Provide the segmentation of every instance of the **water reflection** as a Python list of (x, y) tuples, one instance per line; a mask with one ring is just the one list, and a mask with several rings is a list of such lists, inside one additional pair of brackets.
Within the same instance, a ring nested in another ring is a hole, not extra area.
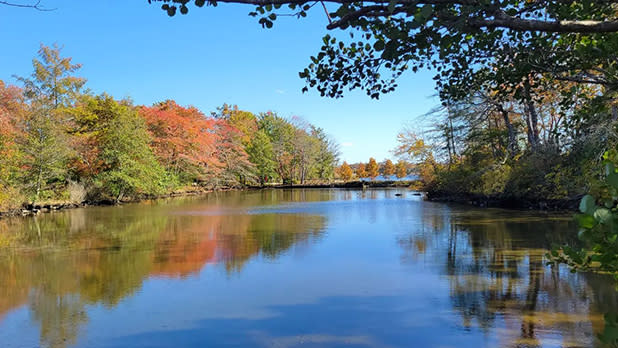
[[(209, 196), (204, 201), (189, 198), (127, 206), (118, 208), (95, 208), (74, 210), (40, 217), (0, 221), (0, 238), (2, 249), (0, 258), (0, 320), (13, 309), (27, 304), (33, 319), (40, 326), (40, 344), (45, 347), (67, 347), (75, 344), (81, 327), (88, 323), (87, 305), (100, 304), (109, 308), (116, 306), (125, 298), (136, 293), (147, 278), (154, 277), (184, 278), (199, 273), (206, 264), (222, 263), (228, 272), (238, 272), (253, 257), (275, 258), (297, 243), (308, 243), (319, 239), (326, 223), (325, 217), (304, 214), (222, 215), (213, 214), (188, 216), (169, 212), (170, 206), (191, 207), (191, 211), (207, 211), (218, 207), (222, 199), (232, 207), (257, 205), (265, 200), (268, 191), (242, 196), (237, 193), (220, 196)], [(287, 192), (270, 203), (320, 200), (321, 192), (299, 195), (294, 192)]]
[(614, 342), (618, 336), (618, 300), (612, 280), (600, 275), (574, 274), (545, 266), (544, 253), (552, 243), (577, 243), (571, 217), (487, 209), (483, 210), (423, 202), (406, 190), (268, 190), (220, 193), (201, 197), (155, 201), (119, 207), (82, 209), (22, 219), (0, 220), (0, 346), (85, 347), (201, 347), (205, 346), (322, 347), (356, 346), (363, 347), (588, 347)]
[(499, 336), (498, 345), (508, 347), (538, 347), (545, 346), (568, 347), (589, 347), (602, 344), (596, 337), (602, 337), (605, 343), (615, 343), (615, 339), (607, 336), (612, 327), (604, 327), (603, 313), (616, 311), (616, 292), (609, 277), (587, 274), (572, 274), (563, 268), (553, 269), (546, 266), (547, 260), (543, 257), (552, 243), (576, 244), (577, 240), (572, 232), (575, 227), (570, 217), (495, 210), (482, 210), (457, 207), (445, 214), (436, 214), (434, 210), (424, 216), (421, 230), (399, 237), (399, 244), (404, 250), (403, 262), (414, 262), (427, 251), (427, 245), (432, 244), (433, 257), (442, 260), (437, 263), (445, 265), (442, 272), (448, 280), (450, 300), (455, 311), (459, 313), (464, 330), (479, 328), (484, 332)]

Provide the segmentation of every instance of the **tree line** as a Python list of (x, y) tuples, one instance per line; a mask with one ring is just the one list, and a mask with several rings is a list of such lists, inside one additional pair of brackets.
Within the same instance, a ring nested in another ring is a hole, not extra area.
[(238, 187), (278, 182), (289, 183), (304, 183), (309, 180), (333, 180), (339, 156), (338, 145), (324, 130), (296, 117), (288, 119), (269, 111), (256, 115), (226, 104), (208, 116), (193, 106), (182, 106), (170, 99), (150, 106), (136, 105), (129, 99), (119, 100), (105, 93), (96, 95), (85, 89), (86, 79), (76, 75), (81, 66), (62, 56), (59, 47), (42, 46), (33, 62), (34, 71), (30, 77), (18, 77), (19, 87), (0, 81), (0, 208), (17, 207), (23, 203), (56, 200), (79, 202), (108, 200), (114, 202), (139, 196), (160, 195), (188, 187), (199, 187), (208, 189)]
[(359, 162), (360, 163), (349, 164), (345, 161), (337, 169), (336, 173), (338, 178), (344, 181), (349, 181), (355, 179), (359, 180), (366, 179), (375, 180), (379, 175), (387, 179), (395, 177), (399, 179), (405, 178), (408, 174), (409, 170), (409, 163), (404, 160), (400, 160), (395, 164), (389, 159), (387, 159), (381, 163), (378, 163), (372, 156), (367, 163)]

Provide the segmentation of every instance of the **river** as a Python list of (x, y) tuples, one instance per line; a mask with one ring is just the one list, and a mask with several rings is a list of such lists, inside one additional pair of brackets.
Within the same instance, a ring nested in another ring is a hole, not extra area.
[(576, 273), (547, 266), (543, 255), (552, 243), (575, 243), (577, 230), (569, 215), (483, 209), (423, 201), (411, 191), (400, 189), (344, 190), (340, 188), (222, 192), (203, 196), (151, 201), (114, 207), (94, 207), (64, 211), (32, 217), (0, 220), (0, 347), (254, 347), (595, 347), (616, 337), (617, 296), (613, 280), (606, 276)]

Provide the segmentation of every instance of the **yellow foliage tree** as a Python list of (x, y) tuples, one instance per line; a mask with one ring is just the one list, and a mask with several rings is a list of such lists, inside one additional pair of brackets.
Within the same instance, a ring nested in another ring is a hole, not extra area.
[(407, 164), (405, 161), (399, 160), (396, 166), (396, 174), (397, 178), (403, 178), (407, 176)]
[(366, 168), (367, 174), (371, 179), (372, 180), (374, 180), (378, 175), (379, 177), (379, 167), (375, 159), (373, 157), (371, 158), (370, 158)]
[(356, 174), (359, 179), (361, 179), (367, 177), (367, 174), (365, 165), (366, 164), (360, 163), (357, 168), (356, 170)]
[(395, 174), (395, 167), (393, 163), (390, 159), (387, 159), (383, 165), (382, 170), (384, 176), (386, 177)]
[(338, 173), (342, 180), (347, 181), (351, 180), (354, 174), (352, 168), (344, 161), (342, 165), (338, 168)]

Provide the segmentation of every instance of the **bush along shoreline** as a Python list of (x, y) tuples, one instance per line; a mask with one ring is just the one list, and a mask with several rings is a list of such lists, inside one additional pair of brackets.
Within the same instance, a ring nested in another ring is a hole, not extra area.
[(429, 191), (425, 193), (426, 199), (430, 201), (456, 203), (469, 205), (484, 208), (499, 208), (519, 210), (554, 211), (559, 212), (573, 212), (577, 210), (580, 200), (583, 195), (572, 198), (556, 199), (527, 199), (497, 195), (488, 195), (469, 193), (457, 193), (441, 191)]

